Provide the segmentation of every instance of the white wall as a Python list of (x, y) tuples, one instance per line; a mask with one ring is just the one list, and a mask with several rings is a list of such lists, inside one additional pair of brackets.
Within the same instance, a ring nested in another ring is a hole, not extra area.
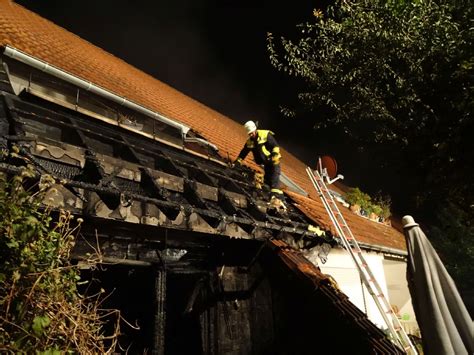
[[(322, 272), (331, 275), (337, 282), (340, 288), (359, 309), (366, 313), (370, 320), (381, 328), (385, 323), (373, 299), (368, 292), (362, 285), (358, 271), (355, 266), (349, 253), (342, 249), (338, 248), (333, 248), (329, 254), (327, 262), (324, 264), (319, 263)], [(387, 288), (384, 271), (383, 262), (383, 255), (375, 253), (364, 253), (364, 256), (376, 279), (385, 294), (387, 294)]]
[(412, 334), (417, 334), (418, 328), (414, 311), (412, 304), (407, 281), (406, 278), (406, 272), (407, 266), (406, 262), (402, 261), (385, 259), (383, 263), (387, 282), (388, 292), (391, 304), (399, 310), (399, 318), (402, 325), (406, 331)]
[[(387, 328), (382, 316), (372, 297), (364, 286), (362, 285), (358, 271), (349, 253), (345, 250), (341, 248), (332, 248), (325, 264), (321, 264), (320, 260), (313, 254), (307, 256), (313, 262), (318, 265), (323, 273), (331, 275), (336, 281), (341, 289), (357, 307), (363, 311), (374, 324), (381, 328)], [(399, 315), (407, 320), (401, 320), (402, 325), (408, 332), (416, 334), (418, 328), (416, 322), (406, 279), (406, 261), (389, 260), (385, 259), (382, 253), (368, 252), (364, 251), (364, 257), (368, 264), (373, 274), (391, 305), (395, 305), (399, 310)]]

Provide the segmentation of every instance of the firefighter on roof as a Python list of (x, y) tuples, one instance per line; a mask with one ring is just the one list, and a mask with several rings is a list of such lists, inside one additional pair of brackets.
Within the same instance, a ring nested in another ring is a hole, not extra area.
[(248, 138), (235, 163), (236, 164), (240, 165), (250, 151), (252, 152), (256, 163), (264, 167), (264, 183), (270, 186), (271, 192), (270, 206), (285, 209), (283, 193), (279, 187), (279, 183), (281, 170), (280, 163), (281, 158), (280, 149), (272, 131), (257, 129), (256, 124), (252, 121), (247, 121), (244, 126), (248, 134)]

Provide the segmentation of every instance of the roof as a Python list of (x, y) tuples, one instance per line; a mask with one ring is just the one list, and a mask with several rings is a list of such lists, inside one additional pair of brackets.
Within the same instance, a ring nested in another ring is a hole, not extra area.
[[(366, 219), (361, 222), (362, 217), (351, 212), (347, 209), (341, 208), (341, 211), (345, 219), (359, 243), (369, 244), (373, 246), (377, 246), (401, 250), (405, 250), (406, 246), (404, 238), (399, 238), (399, 232), (393, 228), (384, 224), (371, 221)], [(336, 231), (332, 224), (329, 223), (325, 210), (321, 203), (317, 200), (310, 198), (291, 192), (287, 192), (296, 203), (296, 207), (298, 208), (310, 218), (316, 221), (323, 229), (330, 230), (335, 235)]]
[[(28, 10), (8, 0), (0, 0), (0, 46), (9, 45), (83, 79), (93, 83), (159, 113), (188, 125), (195, 131), (219, 147), (220, 154), (224, 157), (236, 158), (246, 139), (245, 129), (240, 124), (130, 65), (109, 53)], [(282, 148), (282, 170), (292, 180), (311, 195), (307, 198), (288, 191), (289, 196), (296, 202), (301, 211), (324, 228), (332, 229), (330, 220), (305, 171), (306, 165), (291, 154)], [(391, 227), (368, 220), (342, 208), (342, 212), (357, 239), (367, 244), (405, 250), (406, 248), (403, 234)], [(250, 166), (256, 167), (253, 163), (248, 160)]]
[(300, 251), (290, 248), (285, 242), (278, 240), (272, 240), (268, 242), (269, 247), (275, 252), (280, 259), (298, 278), (304, 282), (315, 292), (320, 292), (331, 301), (332, 305), (342, 314), (346, 316), (348, 322), (353, 322), (357, 328), (369, 335), (368, 340), (370, 349), (373, 353), (384, 354), (401, 354), (402, 351), (392, 344), (381, 330), (368, 320), (367, 316), (352, 303), (347, 296), (343, 293), (331, 282), (329, 277), (321, 272), (320, 269), (310, 262), (302, 255)]

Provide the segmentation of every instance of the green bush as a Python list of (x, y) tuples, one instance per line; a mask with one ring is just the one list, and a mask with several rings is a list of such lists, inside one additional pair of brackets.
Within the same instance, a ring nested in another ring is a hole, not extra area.
[(371, 203), (371, 197), (367, 194), (363, 192), (358, 188), (357, 187), (351, 189), (346, 193), (344, 197), (345, 201), (351, 205), (356, 205), (360, 206), (361, 209), (367, 210), (369, 207)]
[(35, 193), (25, 190), (24, 186), (30, 185), (34, 174), (32, 169), (24, 169), (21, 174), (8, 179), (4, 174), (0, 174), (0, 273), (0, 352), (19, 353), (54, 354), (65, 353), (111, 353), (115, 347), (117, 334), (111, 335), (105, 344), (106, 339), (102, 332), (105, 312), (101, 310), (98, 296), (86, 297), (79, 294), (77, 287), (80, 277), (78, 268), (70, 263), (70, 255), (81, 220), (76, 221), (68, 211), (58, 211), (58, 217), (53, 219), (51, 211), (45, 208), (41, 203), (45, 191), (51, 187), (52, 177), (45, 178), (33, 189), (40, 190)]
[(379, 196), (373, 199), (368, 194), (363, 192), (357, 187), (349, 190), (344, 196), (345, 201), (351, 205), (357, 205), (368, 215), (374, 213), (380, 217), (385, 219), (391, 216), (390, 210), (391, 202), (389, 197), (385, 197), (383, 198)]

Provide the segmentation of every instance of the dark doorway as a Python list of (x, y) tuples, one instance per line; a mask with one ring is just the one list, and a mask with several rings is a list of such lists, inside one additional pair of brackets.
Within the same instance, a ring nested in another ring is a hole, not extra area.
[[(119, 345), (123, 352), (131, 353), (129, 354), (150, 352), (152, 348), (153, 316), (153, 296), (154, 274), (150, 267), (135, 267), (120, 265), (100, 265), (95, 271), (85, 270), (82, 273), (82, 279), (91, 281), (83, 287), (87, 287), (87, 294), (92, 295), (104, 290), (103, 294), (105, 299), (101, 308), (106, 309), (118, 309), (123, 319), (120, 323), (120, 330)], [(109, 322), (106, 326), (105, 332), (109, 334), (114, 331), (112, 322)]]
[(202, 283), (202, 275), (193, 274), (167, 273), (166, 311), (165, 354), (173, 355), (176, 354), (203, 354), (201, 332), (200, 313), (194, 308), (194, 304), (200, 300), (198, 300)]

